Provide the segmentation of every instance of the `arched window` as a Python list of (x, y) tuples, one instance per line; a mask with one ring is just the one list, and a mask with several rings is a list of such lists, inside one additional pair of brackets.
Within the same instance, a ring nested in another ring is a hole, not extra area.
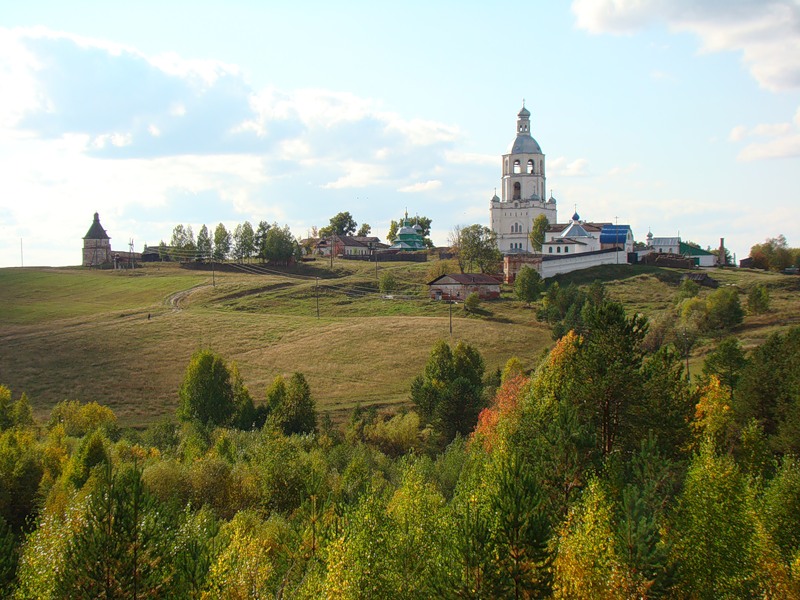
[(556, 251), (558, 252), (556, 253), (560, 253), (561, 251), (561, 247), (559, 246)]
[(521, 165), (519, 160), (515, 160), (513, 166), (513, 171), (516, 175), (517, 174), (521, 173)]
[(568, 253), (569, 249), (569, 247), (567, 246), (564, 247), (564, 252), (567, 253)]
[(543, 162), (541, 158), (539, 161), (539, 173), (542, 175), (544, 175), (543, 166)]
[(553, 247), (552, 246), (548, 247), (549, 254), (550, 253), (554, 252), (553, 251)]
[(535, 164), (533, 160), (534, 159), (529, 159), (527, 163), (527, 174), (531, 174), (535, 173)]
[(521, 186), (520, 182), (515, 182), (514, 185), (513, 198), (511, 199), (517, 200), (521, 199)]

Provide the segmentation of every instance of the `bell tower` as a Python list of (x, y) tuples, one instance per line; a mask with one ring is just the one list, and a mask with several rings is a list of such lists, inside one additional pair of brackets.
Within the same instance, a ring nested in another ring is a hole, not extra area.
[(501, 195), (493, 197), (490, 204), (491, 229), (497, 234), (498, 247), (503, 254), (532, 252), (529, 236), (533, 220), (540, 215), (544, 215), (552, 225), (557, 222), (556, 199), (546, 196), (545, 156), (538, 143), (531, 135), (530, 111), (525, 107), (524, 103), (517, 116), (515, 139), (502, 157)]
[(523, 106), (517, 116), (516, 138), (502, 160), (503, 175), (501, 193), (503, 202), (517, 200), (545, 200), (546, 194), (545, 158), (537, 141), (531, 136), (530, 125), (530, 111)]

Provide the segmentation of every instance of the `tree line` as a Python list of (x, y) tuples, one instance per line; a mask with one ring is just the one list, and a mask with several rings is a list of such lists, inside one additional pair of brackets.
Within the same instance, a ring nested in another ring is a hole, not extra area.
[(795, 248), (789, 247), (786, 237), (782, 233), (774, 238), (769, 238), (762, 243), (752, 246), (749, 257), (752, 259), (752, 267), (766, 270), (781, 271), (789, 267), (793, 267), (800, 268), (800, 248)]
[(196, 238), (191, 225), (177, 224), (173, 230), (169, 245), (161, 241), (159, 245), (159, 254), (162, 260), (211, 260), (222, 261), (231, 259), (240, 262), (254, 258), (273, 263), (286, 264), (291, 258), (299, 256), (300, 248), (288, 226), (281, 227), (261, 220), (255, 230), (248, 220), (229, 231), (222, 222), (217, 225), (212, 234), (204, 223)]

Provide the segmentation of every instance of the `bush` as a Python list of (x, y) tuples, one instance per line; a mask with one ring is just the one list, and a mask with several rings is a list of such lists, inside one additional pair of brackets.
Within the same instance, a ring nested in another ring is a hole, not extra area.
[(753, 314), (761, 314), (766, 312), (769, 310), (770, 300), (768, 288), (763, 284), (759, 283), (750, 288), (748, 294), (747, 303), (749, 312)]
[(113, 440), (118, 434), (117, 418), (111, 409), (94, 402), (83, 404), (75, 400), (65, 400), (57, 404), (51, 412), (47, 427), (51, 429), (59, 424), (63, 424), (66, 434), (75, 437), (82, 437), (98, 429), (102, 429)]
[(419, 415), (412, 411), (403, 415), (399, 414), (385, 420), (379, 420), (373, 424), (369, 424), (364, 427), (364, 435), (369, 442), (375, 445), (386, 455), (396, 457), (405, 454), (418, 446), (419, 439), (420, 421)]
[(471, 292), (466, 298), (464, 302), (464, 307), (467, 312), (476, 312), (480, 305), (480, 298), (477, 292)]
[(739, 298), (738, 291), (731, 287), (725, 287), (717, 290), (710, 294), (706, 302), (707, 309), (706, 328), (711, 331), (719, 329), (729, 329), (743, 322), (744, 314)]
[(678, 287), (678, 292), (676, 301), (679, 302), (685, 299), (695, 297), (699, 294), (700, 288), (699, 284), (687, 277), (682, 280)]
[(397, 281), (393, 273), (389, 271), (385, 271), (380, 274), (379, 280), (379, 288), (380, 292), (386, 294), (394, 292), (397, 288)]

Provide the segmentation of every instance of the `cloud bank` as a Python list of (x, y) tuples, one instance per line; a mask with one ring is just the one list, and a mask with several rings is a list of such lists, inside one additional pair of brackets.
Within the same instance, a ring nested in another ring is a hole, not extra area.
[[(236, 222), (254, 218), (292, 219), (290, 225), (302, 228), (324, 222), (348, 193), (378, 188), (404, 194), (429, 195), (422, 202), (469, 196), (466, 187), (450, 186), (446, 195), (438, 192), (443, 177), (460, 182), (452, 173), (474, 162), (455, 151), (463, 136), (456, 126), (422, 119), (402, 117), (374, 100), (343, 92), (321, 89), (255, 89), (240, 68), (213, 60), (187, 60), (175, 54), (151, 56), (130, 47), (41, 28), (0, 30), (0, 145), (5, 191), (0, 210), (7, 218), (0, 229), (9, 239), (38, 237), (74, 245), (75, 232), (84, 233), (92, 213), (100, 209), (107, 225), (110, 216), (137, 228), (137, 237), (153, 242), (169, 234), (174, 223), (200, 220)], [(147, 215), (154, 219), (147, 228), (140, 220)], [(117, 239), (133, 234), (116, 228)]]
[(698, 2), (694, 0), (574, 0), (572, 7), (579, 28), (595, 33), (629, 34), (663, 22), (673, 31), (694, 33), (700, 40), (702, 52), (733, 51), (741, 53), (744, 65), (761, 86), (772, 91), (800, 89), (800, 4), (792, 0), (709, 0)]

